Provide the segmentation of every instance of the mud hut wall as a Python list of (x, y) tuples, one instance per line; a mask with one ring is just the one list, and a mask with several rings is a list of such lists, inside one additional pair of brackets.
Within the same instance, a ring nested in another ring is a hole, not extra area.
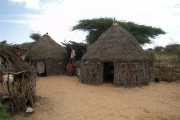
[(47, 76), (60, 75), (64, 74), (65, 69), (65, 65), (64, 61), (60, 60), (51, 59), (47, 59), (45, 62), (46, 64)]
[(48, 60), (32, 60), (31, 63), (35, 68), (37, 72), (37, 68), (36, 65), (37, 67), (37, 62), (40, 61), (44, 61), (46, 65), (47, 75), (48, 76), (59, 75), (64, 74), (65, 70), (65, 65), (64, 61), (60, 60), (50, 59), (46, 59)]
[(115, 62), (115, 69), (114, 80), (114, 84), (120, 86), (118, 85), (129, 86), (136, 86), (146, 84), (148, 84), (150, 80), (149, 75), (149, 63), (147, 62), (139, 62), (127, 63)]
[(104, 83), (103, 82), (103, 65), (102, 63), (98, 61), (96, 62), (91, 61), (89, 62), (83, 62), (82, 61), (80, 70), (81, 72), (81, 82), (83, 83), (96, 85)]

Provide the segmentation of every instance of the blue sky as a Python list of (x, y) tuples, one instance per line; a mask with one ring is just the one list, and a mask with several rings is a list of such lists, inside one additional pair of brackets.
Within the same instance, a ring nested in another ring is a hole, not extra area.
[(60, 43), (66, 40), (72, 40), (77, 42), (81, 42), (84, 40), (87, 33), (80, 31), (71, 31), (72, 26), (76, 25), (79, 20), (89, 18), (89, 19), (101, 17), (114, 17), (118, 20), (132, 21), (136, 23), (155, 27), (159, 27), (168, 33), (166, 35), (162, 35), (153, 40), (152, 44), (145, 45), (146, 48), (153, 47), (159, 45), (164, 46), (171, 43), (180, 43), (180, 6), (180, 0), (124, 0), (0, 0), (0, 41), (5, 40), (9, 43), (17, 44), (32, 41), (29, 37), (30, 33), (34, 32), (38, 32), (43, 35), (47, 32), (56, 42)]
[(0, 0), (0, 40), (7, 40), (8, 43), (14, 43), (12, 44), (27, 42), (32, 40), (28, 37), (32, 30), (27, 23), (28, 21), (28, 20), (25, 16), (25, 15), (32, 14), (38, 14), (39, 12), (39, 10), (30, 9), (25, 7), (24, 4), (16, 3), (11, 1), (5, 0)]

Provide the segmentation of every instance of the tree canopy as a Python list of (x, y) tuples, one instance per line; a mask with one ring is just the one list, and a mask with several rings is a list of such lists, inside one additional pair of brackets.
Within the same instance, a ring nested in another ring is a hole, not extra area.
[(180, 57), (180, 44), (170, 44), (166, 46), (165, 45), (164, 52), (166, 53), (179, 55)]
[(35, 41), (35, 42), (39, 40), (41, 38), (41, 34), (37, 33), (32, 33), (28, 36)]
[(162, 53), (163, 52), (165, 48), (161, 46), (156, 46), (155, 48), (154, 46), (154, 51), (158, 53)]
[(164, 46), (166, 47), (158, 46), (154, 47), (154, 49), (153, 50), (157, 53), (169, 54), (173, 55), (174, 54), (180, 56), (180, 44), (178, 44), (174, 43), (176, 44), (171, 44)]
[(86, 37), (86, 42), (89, 44), (91, 44), (95, 42), (102, 33), (106, 31), (109, 27), (111, 27), (113, 23), (117, 23), (120, 26), (125, 29), (129, 32), (137, 39), (140, 44), (151, 43), (151, 38), (155, 38), (157, 36), (161, 34), (165, 34), (165, 32), (160, 28), (156, 28), (151, 26), (141, 25), (136, 24), (132, 22), (120, 21), (116, 20), (112, 18), (95, 18), (93, 19), (87, 19), (79, 20), (79, 23), (77, 25), (73, 26), (72, 30), (81, 30), (89, 33)]

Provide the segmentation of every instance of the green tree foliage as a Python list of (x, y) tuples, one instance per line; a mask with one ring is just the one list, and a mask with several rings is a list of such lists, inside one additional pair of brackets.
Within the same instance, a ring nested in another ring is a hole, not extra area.
[(170, 54), (175, 54), (179, 56), (180, 56), (180, 44), (171, 44), (166, 46), (165, 45), (164, 52)]
[(150, 51), (154, 51), (154, 49), (153, 48), (149, 48), (146, 50)]
[(180, 56), (180, 44), (170, 44), (168, 45), (164, 46), (166, 47), (158, 46), (154, 47), (153, 51), (157, 53), (167, 54), (174, 55), (172, 54)]
[(35, 42), (39, 40), (41, 38), (41, 34), (37, 33), (32, 33), (28, 36), (35, 41)]
[(155, 48), (154, 46), (154, 51), (158, 53), (163, 53), (163, 52), (165, 48), (161, 46), (156, 46)]
[(86, 42), (89, 44), (91, 44), (95, 42), (101, 34), (107, 30), (113, 23), (119, 23), (117, 24), (124, 28), (128, 31), (138, 40), (140, 44), (151, 43), (151, 38), (155, 38), (157, 36), (161, 34), (165, 34), (165, 33), (162, 29), (149, 26), (141, 25), (136, 24), (132, 22), (120, 21), (116, 20), (112, 18), (96, 18), (92, 19), (88, 19), (80, 20), (78, 24), (74, 26), (72, 30), (81, 30), (89, 33), (86, 37)]

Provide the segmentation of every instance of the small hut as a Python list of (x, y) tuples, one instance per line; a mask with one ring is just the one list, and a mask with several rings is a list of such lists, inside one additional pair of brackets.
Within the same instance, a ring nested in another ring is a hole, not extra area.
[(57, 43), (47, 34), (45, 34), (34, 44), (30, 50), (28, 55), (30, 62), (34, 65), (36, 69), (38, 74), (40, 75), (44, 75), (44, 74), (49, 76), (52, 75), (59, 75), (64, 73), (65, 67), (64, 61), (65, 57), (65, 49)]
[(116, 85), (131, 86), (141, 85), (149, 83), (150, 79), (149, 72), (149, 61), (147, 56), (135, 38), (126, 30), (122, 28), (116, 24), (113, 24), (110, 28), (101, 35), (95, 43), (89, 46), (85, 55), (83, 56), (81, 66), (81, 74), (80, 78), (82, 83), (91, 84), (97, 85), (106, 82), (110, 82)]

